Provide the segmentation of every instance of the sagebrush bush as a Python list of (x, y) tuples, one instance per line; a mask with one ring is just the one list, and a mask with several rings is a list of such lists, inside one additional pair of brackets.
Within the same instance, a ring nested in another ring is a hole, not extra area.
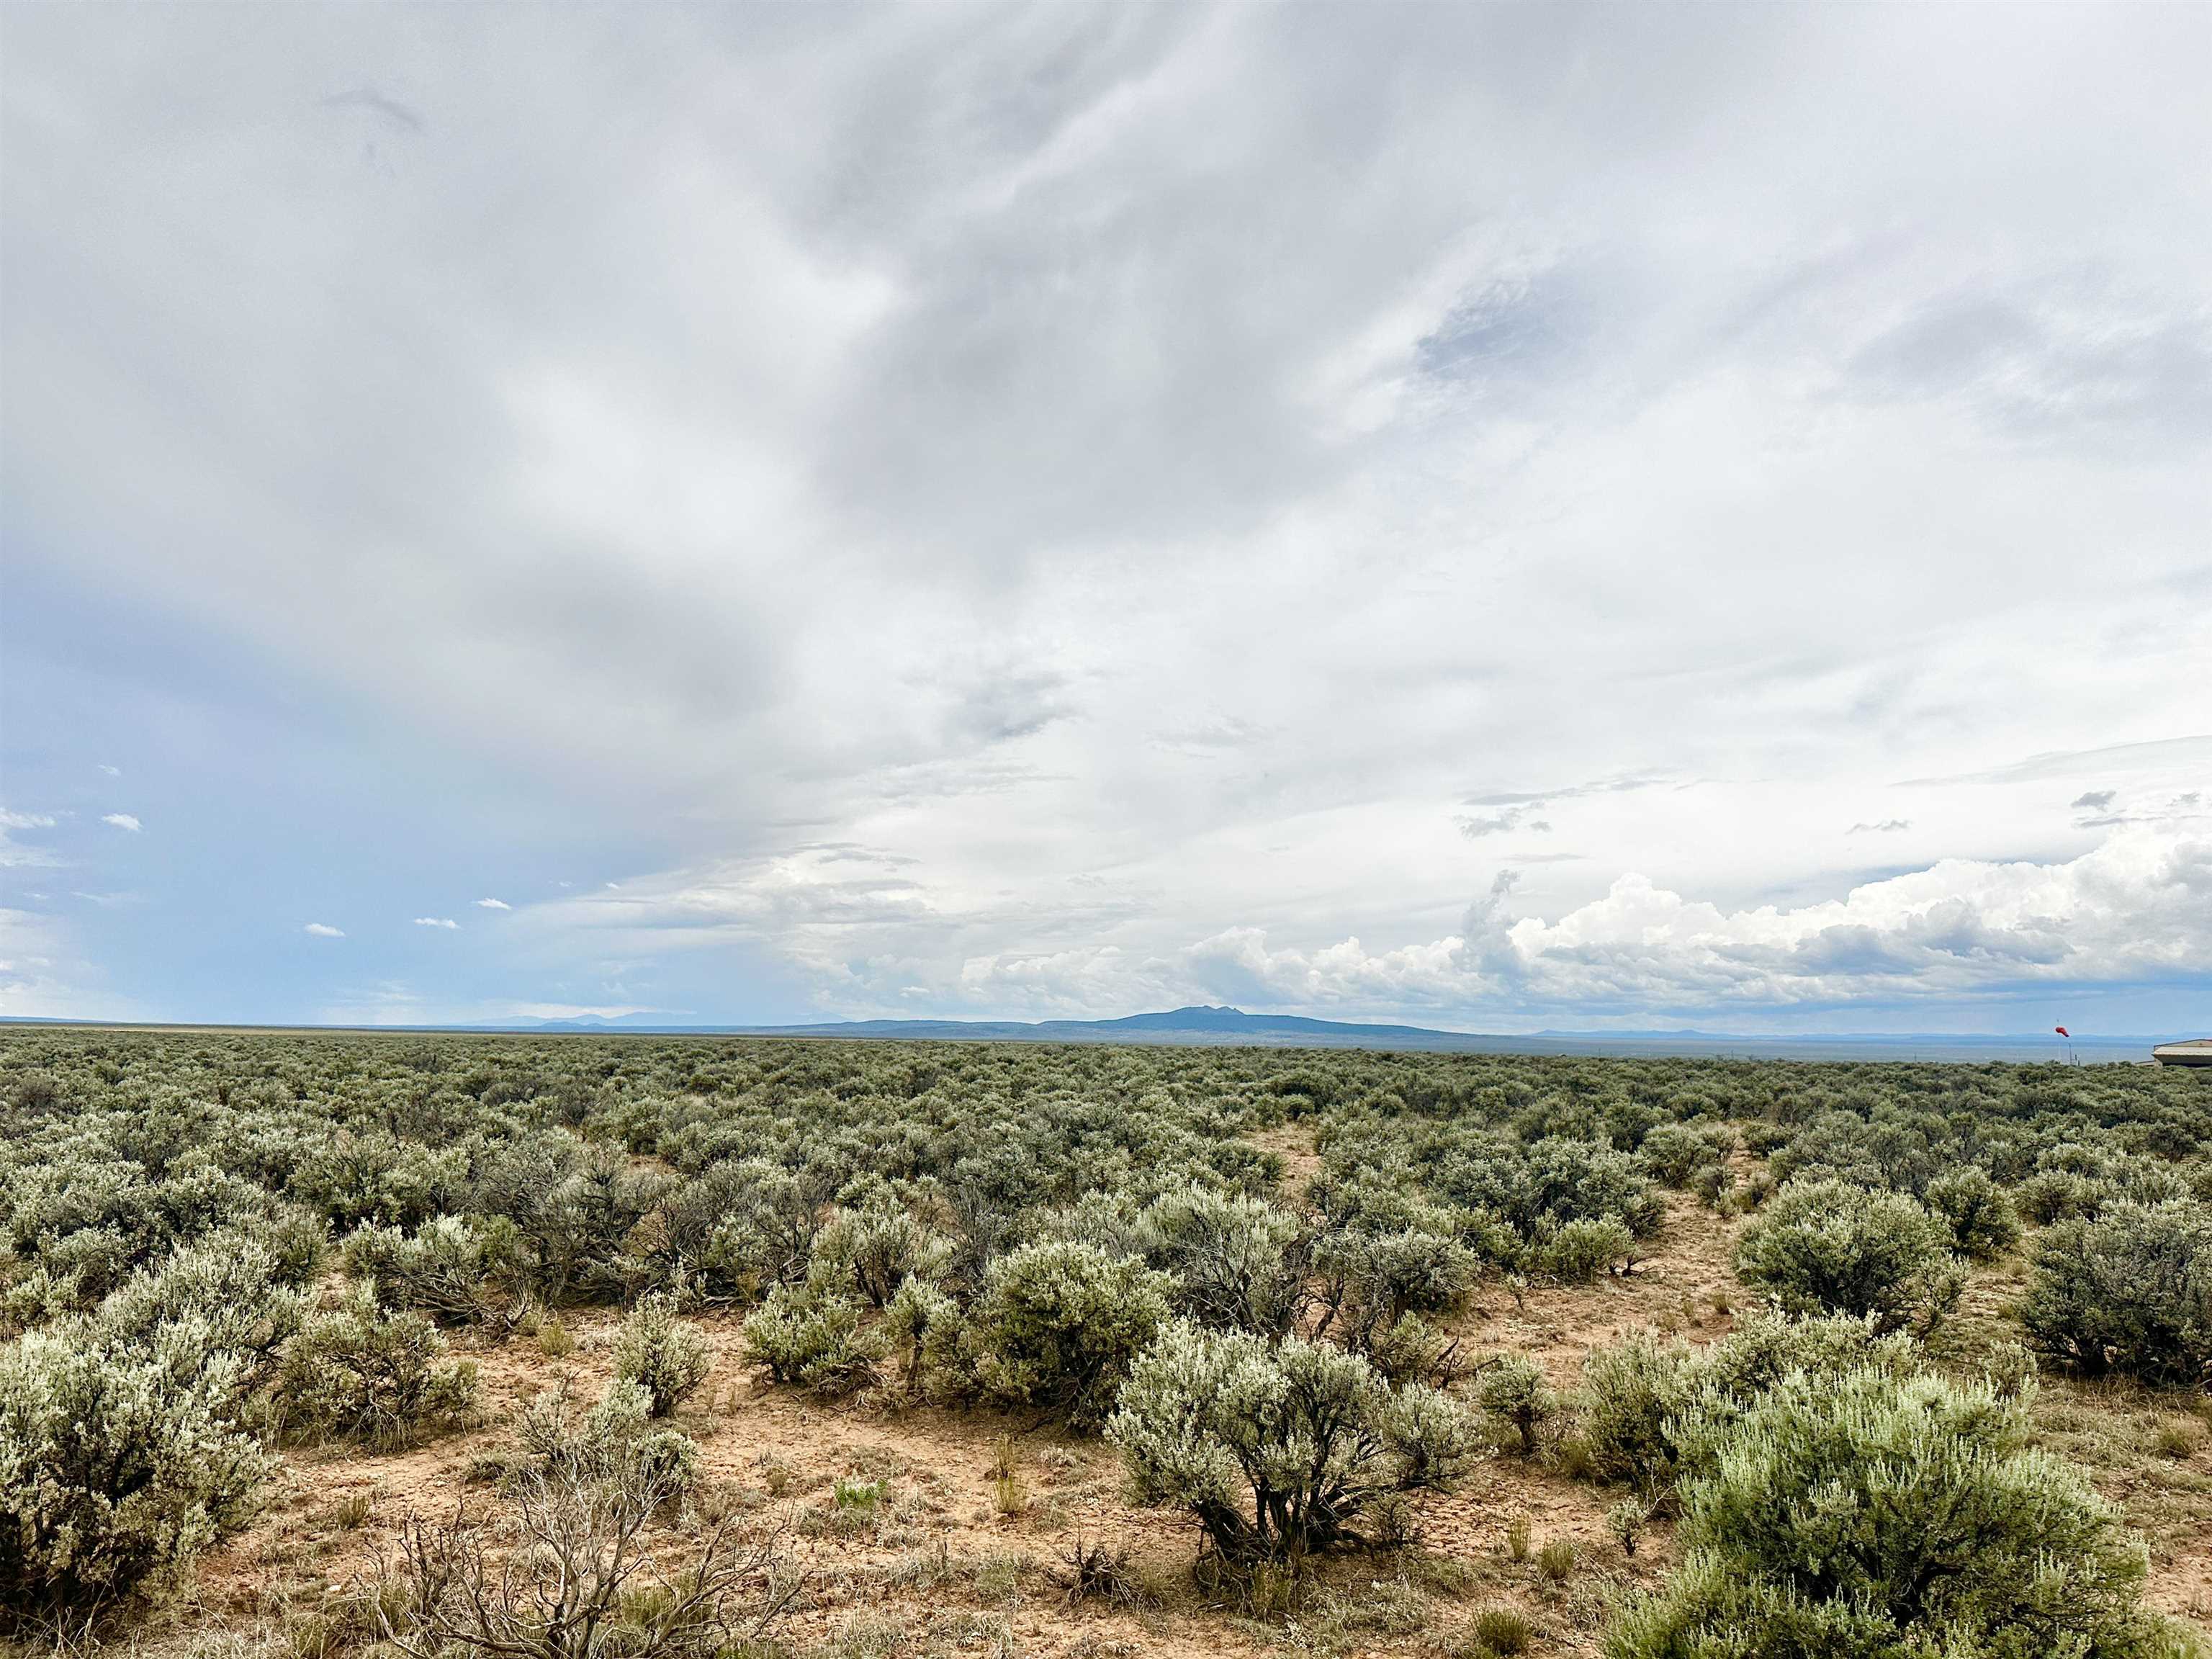
[(603, 1480), (645, 1484), (674, 1492), (690, 1487), (697, 1479), (699, 1455), (696, 1443), (679, 1430), (654, 1425), (652, 1396), (639, 1382), (616, 1379), (587, 1413), (576, 1408), (568, 1382), (537, 1395), (525, 1412), (517, 1433), (523, 1446), (543, 1470), (571, 1480)]
[(1593, 1476), (1605, 1484), (1632, 1486), (1650, 1502), (1669, 1497), (1687, 1442), (1735, 1419), (1785, 1377), (1799, 1375), (1832, 1380), (1859, 1370), (1875, 1370), (1902, 1378), (1920, 1369), (1917, 1349), (1903, 1334), (1882, 1334), (1871, 1320), (1840, 1316), (1794, 1320), (1771, 1315), (1744, 1319), (1729, 1336), (1700, 1351), (1677, 1343), (1663, 1347), (1643, 1334), (1591, 1352), (1584, 1363), (1580, 1432)]
[(198, 1149), (182, 1152), (163, 1168), (149, 1170), (142, 1159), (118, 1155), (112, 1144), (96, 1138), (51, 1157), (0, 1165), (0, 1311), (20, 1323), (56, 1318), (90, 1309), (136, 1271), (158, 1263), (170, 1251), (220, 1229), (246, 1229), (269, 1221), (276, 1206), (269, 1193)]
[(2212, 1208), (2187, 1200), (2152, 1205), (2122, 1202), (2106, 1206), (2094, 1219), (2061, 1222), (2047, 1229), (2037, 1243), (2033, 1279), (2021, 1307), (2021, 1318), (2031, 1343), (2063, 1364), (2094, 1376), (2114, 1370), (2154, 1384), (2200, 1386), (2212, 1379)]
[(465, 1511), (434, 1522), (412, 1514), (401, 1522), (396, 1559), (381, 1557), (368, 1601), (378, 1650), (411, 1659), (500, 1656), (503, 1659), (700, 1659), (700, 1656), (744, 1656), (783, 1650), (763, 1639), (801, 1592), (805, 1576), (783, 1570), (777, 1538), (751, 1534), (734, 1511), (690, 1517), (683, 1527), (647, 1532), (647, 1522), (679, 1494), (679, 1485), (631, 1463), (612, 1475), (583, 1475), (551, 1467), (529, 1470), (510, 1484), (511, 1522), (503, 1538)]
[(860, 1306), (855, 1299), (779, 1284), (743, 1324), (747, 1358), (766, 1368), (775, 1381), (832, 1396), (853, 1393), (872, 1383), (887, 1347), (879, 1328), (862, 1327)]
[(2030, 1219), (2044, 1226), (2060, 1220), (2094, 1218), (2110, 1204), (2123, 1202), (2154, 1205), (2189, 1197), (2188, 1185), (2177, 1171), (2160, 1164), (2108, 1147), (2069, 1140), (2044, 1149), (2037, 1157), (2034, 1170), (2019, 1183), (2015, 1194), (2018, 1206)]
[(1149, 1264), (1169, 1273), (1176, 1283), (1171, 1298), (1177, 1311), (1206, 1325), (1279, 1336), (1290, 1329), (1304, 1307), (1310, 1263), (1310, 1240), (1299, 1218), (1259, 1198), (1195, 1187), (1164, 1195), (1144, 1212), (1135, 1230), (1137, 1241)]
[(1316, 1549), (1355, 1537), (1363, 1514), (1391, 1492), (1450, 1486), (1471, 1467), (1478, 1454), (1474, 1425), (1449, 1397), (1415, 1384), (1394, 1391), (1360, 1357), (1292, 1336), (1277, 1344), (1243, 1332), (1216, 1333), (1179, 1321), (1137, 1360), (1107, 1431), (1121, 1452), (1133, 1496), (1140, 1503), (1184, 1510), (1195, 1517), (1215, 1547), (1233, 1562), (1297, 1561)]
[(1683, 1189), (1692, 1188), (1704, 1172), (1719, 1168), (1736, 1139), (1730, 1131), (1718, 1126), (1693, 1127), (1681, 1123), (1665, 1123), (1654, 1127), (1644, 1139), (1635, 1152), (1637, 1165), (1668, 1188)]
[(1364, 1341), (1353, 1348), (1390, 1382), (1419, 1382), (1441, 1388), (1456, 1381), (1464, 1372), (1456, 1340), (1418, 1314), (1408, 1314), (1370, 1334)]
[(205, 1322), (190, 1316), (164, 1323), (127, 1346), (102, 1340), (96, 1329), (75, 1325), (31, 1333), (0, 1349), (0, 1631), (52, 1623), (80, 1627), (132, 1599), (166, 1589), (220, 1534), (248, 1520), (275, 1461), (240, 1420), (252, 1362), (223, 1348)]
[(1642, 1335), (1592, 1352), (1585, 1361), (1580, 1434), (1595, 1477), (1600, 1480), (1655, 1494), (1672, 1486), (1677, 1449), (1670, 1423), (1683, 1407), (1694, 1384), (1694, 1360), (1687, 1350), (1679, 1346), (1665, 1348)]
[(1964, 1282), (1952, 1253), (1949, 1231), (1910, 1196), (1828, 1180), (1786, 1183), (1758, 1218), (1747, 1226), (1735, 1250), (1735, 1271), (1747, 1285), (1768, 1296), (1785, 1312), (1798, 1315), (1838, 1314), (1874, 1319), (1883, 1330), (1936, 1324), (1955, 1305)]
[(276, 1382), (275, 1400), (280, 1420), (291, 1431), (354, 1438), (386, 1450), (410, 1445), (431, 1431), (459, 1426), (476, 1399), (477, 1369), (472, 1361), (448, 1361), (447, 1341), (426, 1316), (410, 1312), (386, 1314), (379, 1310), (371, 1289), (359, 1286), (341, 1307), (308, 1316), (285, 1355)]
[(382, 1309), (419, 1312), (444, 1326), (485, 1325), (503, 1334), (520, 1321), (527, 1305), (533, 1270), (516, 1224), (501, 1216), (483, 1221), (443, 1215), (422, 1225), (411, 1237), (398, 1228), (365, 1224), (345, 1240), (342, 1261), (349, 1278), (370, 1285)]
[(1665, 1591), (1620, 1618), (1607, 1641), (1612, 1659), (1652, 1659), (1701, 1654), (1965, 1655), (2021, 1659), (2061, 1652), (2122, 1656), (2167, 1653), (2166, 1632), (2140, 1604), (2146, 1556), (2075, 1471), (2027, 1446), (2027, 1412), (1984, 1387), (1862, 1370), (1837, 1378), (1792, 1373), (1710, 1439), (1681, 1489), (1683, 1559)]
[(1975, 1261), (1990, 1261), (2008, 1253), (2020, 1240), (2019, 1217), (2009, 1198), (1983, 1168), (1972, 1165), (1930, 1180), (1923, 1194), (1926, 1206), (1949, 1231), (1953, 1249)]
[(1651, 1183), (1627, 1153), (1579, 1138), (1553, 1133), (1523, 1146), (1494, 1136), (1474, 1138), (1448, 1152), (1439, 1161), (1435, 1181), (1442, 1194), (1472, 1212), (1494, 1218), (1523, 1241), (1535, 1241), (1575, 1221), (1617, 1221), (1638, 1239), (1655, 1236), (1663, 1218), (1663, 1207)]
[(209, 1349), (234, 1356), (245, 1363), (244, 1381), (257, 1383), (305, 1318), (308, 1301), (295, 1279), (296, 1264), (283, 1258), (264, 1234), (225, 1230), (178, 1249), (159, 1266), (141, 1270), (101, 1303), (93, 1324), (99, 1341), (111, 1349), (143, 1351), (155, 1345), (164, 1328), (192, 1324)]
[(657, 1292), (641, 1298), (620, 1327), (614, 1349), (614, 1372), (619, 1379), (638, 1384), (648, 1396), (651, 1415), (662, 1418), (697, 1389), (712, 1370), (713, 1357), (708, 1340), (696, 1327), (679, 1317), (673, 1297)]
[(880, 1193), (857, 1205), (841, 1209), (815, 1237), (807, 1273), (809, 1283), (827, 1293), (856, 1294), (874, 1308), (884, 1308), (909, 1277), (932, 1282), (945, 1273), (955, 1254), (952, 1245), (915, 1217), (908, 1207), (887, 1193)]
[(1523, 1456), (1534, 1456), (1542, 1429), (1559, 1413), (1559, 1401), (1540, 1368), (1522, 1355), (1504, 1355), (1494, 1360), (1481, 1372), (1476, 1395), (1482, 1409), (1502, 1431), (1510, 1431), (1511, 1441)]
[(1613, 1218), (1574, 1219), (1537, 1237), (1522, 1256), (1526, 1271), (1565, 1284), (1584, 1285), (1595, 1282), (1607, 1273), (1632, 1263), (1638, 1250), (1636, 1237), (1626, 1224)]
[(1365, 1218), (1328, 1227), (1313, 1246), (1321, 1314), (1318, 1330), (1338, 1335), (1350, 1348), (1363, 1352), (1409, 1316), (1452, 1312), (1462, 1307), (1477, 1283), (1480, 1265), (1474, 1254), (1450, 1231), (1450, 1218), (1431, 1208), (1402, 1218), (1403, 1225), (1376, 1227)]
[(1023, 1247), (993, 1262), (963, 1334), (963, 1346), (981, 1389), (1001, 1400), (1053, 1408), (1079, 1428), (1096, 1427), (1112, 1409), (1117, 1391), (1132, 1363), (1167, 1322), (1171, 1279), (1134, 1260), (1111, 1258), (1095, 1248), (1075, 1243), (1048, 1243)]
[(942, 1289), (916, 1278), (903, 1281), (885, 1308), (880, 1329), (900, 1357), (903, 1385), (908, 1395), (949, 1399), (961, 1385), (960, 1345), (966, 1319), (956, 1299)]

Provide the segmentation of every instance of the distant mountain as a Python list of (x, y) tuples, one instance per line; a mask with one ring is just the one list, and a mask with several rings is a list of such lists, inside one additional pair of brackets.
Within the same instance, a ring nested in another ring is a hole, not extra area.
[[(2140, 1036), (2076, 1037), (2069, 1045), (2055, 1036), (1966, 1034), (1856, 1034), (1756, 1036), (1686, 1030), (1628, 1031), (1547, 1030), (1527, 1034), (1485, 1034), (1396, 1024), (1350, 1023), (1285, 1015), (1251, 1014), (1232, 1007), (1199, 1006), (1108, 1019), (1045, 1021), (873, 1020), (776, 1026), (684, 1024), (659, 1014), (415, 1028), (442, 1031), (763, 1036), (847, 1040), (1003, 1042), (1334, 1048), (1515, 1054), (1717, 1057), (1872, 1061), (1913, 1060), (1966, 1063), (2050, 1061), (2070, 1054), (2082, 1060), (2151, 1063), (2152, 1046), (2166, 1038)], [(76, 1022), (0, 1018), (0, 1025)]]
[[(1637, 1056), (1735, 1056), (1747, 1059), (1922, 1060), (1966, 1062), (2050, 1060), (2065, 1053), (2057, 1038), (1977, 1034), (1861, 1034), (1755, 1036), (1685, 1030), (1638, 1031), (1542, 1031), (1528, 1034), (1484, 1034), (1397, 1024), (1350, 1023), (1286, 1015), (1253, 1014), (1229, 1006), (1197, 1006), (1109, 1019), (1031, 1022), (880, 1019), (778, 1026), (714, 1026), (657, 1024), (653, 1015), (543, 1022), (517, 1030), (668, 1035), (730, 1035), (854, 1040), (958, 1041), (1370, 1048), (1389, 1051)], [(2154, 1037), (2118, 1036), (2077, 1038), (2072, 1047), (2076, 1056), (2101, 1060), (2148, 1060)]]

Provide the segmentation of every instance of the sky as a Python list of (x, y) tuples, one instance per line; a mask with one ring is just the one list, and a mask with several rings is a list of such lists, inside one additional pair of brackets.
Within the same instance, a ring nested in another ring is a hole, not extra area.
[(398, 1024), (647, 1013), (676, 1023), (1111, 1016), (1192, 1002), (1472, 1029), (2212, 1032), (2212, 9), (2182, 7), (230, 7), (0, 8), (0, 1014), (138, 1019)]

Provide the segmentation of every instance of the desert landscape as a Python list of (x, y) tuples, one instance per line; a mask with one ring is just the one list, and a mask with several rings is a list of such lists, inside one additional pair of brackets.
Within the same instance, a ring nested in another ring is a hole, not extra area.
[[(1867, 1584), (1963, 1572), (1973, 1594), (1850, 1604), (1908, 1643), (1935, 1627), (1995, 1653), (2057, 1635), (2095, 1653), (2193, 1652), (2212, 1569), (2204, 1078), (2145, 1067), (1928, 1066), (750, 1040), (48, 1030), (11, 1032), (0, 1055), (9, 1346), (0, 1362), (0, 1479), (12, 1521), (0, 1573), (16, 1641), (173, 1656), (1700, 1653), (1808, 1650), (1771, 1605), (1716, 1602), (1711, 1575), (1781, 1558), (1729, 1530), (1728, 1487), (1746, 1443), (1829, 1445), (1838, 1396), (1915, 1498), (1865, 1498), (1845, 1543)], [(1814, 1610), (1842, 1569), (1784, 1585)], [(1765, 1466), (1761, 1490), (1840, 1474)], [(1905, 1400), (1914, 1437), (1876, 1432)]]

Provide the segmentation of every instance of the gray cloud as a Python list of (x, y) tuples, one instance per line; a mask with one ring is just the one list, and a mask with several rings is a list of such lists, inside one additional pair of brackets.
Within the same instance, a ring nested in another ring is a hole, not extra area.
[[(1857, 916), (1777, 942), (1740, 919), (1757, 893), (1825, 894), (1853, 878), (1820, 851), (1897, 776), (1915, 781), (1913, 848), (1982, 864), (2062, 823), (2038, 781), (2179, 813), (2212, 738), (2112, 739), (2205, 729), (2200, 654), (2158, 621), (2202, 586), (2206, 313), (2181, 276), (2212, 264), (2201, 173), (2207, 14), (1500, 8), (1061, 8), (377, 10), (26, 9), (3, 64), (0, 500), (12, 585), (130, 611), (152, 638), (201, 643), (265, 700), (382, 734), (425, 778), (396, 817), (445, 844), (456, 892), (622, 889), (605, 907), (526, 905), (471, 933), (551, 1006), (629, 1006), (595, 972), (611, 956), (647, 974), (741, 945), (779, 996), (842, 1009), (1045, 1006), (1240, 985), (1346, 997), (1730, 998), (1883, 981), (1885, 952), (1954, 980), (1960, 953)], [(1514, 975), (1425, 966), (1499, 861), (1524, 873), (1513, 902), (1547, 931)], [(1625, 872), (1729, 918), (1726, 950), (1613, 926)], [(496, 867), (445, 815), (458, 779), (527, 839), (588, 821), (590, 845), (512, 846)], [(182, 731), (207, 699), (184, 652), (137, 670)], [(40, 793), (80, 816), (17, 842), (74, 860), (106, 803)], [(2042, 945), (1941, 936), (2033, 975)], [(717, 964), (653, 1001), (702, 1006), (733, 979)], [(315, 779), (325, 746), (302, 740), (271, 769)], [(1577, 853), (1498, 853), (1552, 824)], [(552, 940), (612, 936), (625, 948), (571, 959)]]
[(1509, 806), (1488, 814), (1463, 817), (1458, 820), (1461, 833), (1471, 840), (1522, 829), (1537, 833), (1547, 833), (1553, 829), (1549, 822), (1534, 817), (1530, 815), (1543, 805), (1540, 800), (1524, 805)]
[(1676, 781), (1664, 775), (1633, 775), (1590, 781), (1548, 790), (1532, 792), (1494, 792), (1468, 797), (1467, 804), (1471, 805), (1510, 807), (1531, 805), (1539, 805), (1553, 799), (1566, 799), (1594, 795), (1614, 794), (1665, 786)]
[(357, 108), (370, 112), (392, 127), (417, 135), (426, 131), (427, 124), (420, 113), (410, 106), (370, 87), (360, 87), (327, 97), (321, 101), (326, 108)]
[(1849, 368), (1870, 389), (1889, 397), (1955, 396), (1965, 399), (1990, 422), (2025, 438), (2046, 441), (2062, 434), (2103, 429), (2130, 441), (2193, 441), (2212, 428), (2212, 330), (2197, 297), (2178, 313), (2116, 295), (2059, 290), (2021, 298), (1981, 290), (1934, 299), (1858, 351)]
[(2212, 764), (2212, 735), (2197, 735), (2034, 754), (2024, 760), (1983, 770), (1905, 780), (1899, 787), (1942, 787), (1960, 784), (2015, 783), (2045, 780), (2087, 771), (2128, 771)]

